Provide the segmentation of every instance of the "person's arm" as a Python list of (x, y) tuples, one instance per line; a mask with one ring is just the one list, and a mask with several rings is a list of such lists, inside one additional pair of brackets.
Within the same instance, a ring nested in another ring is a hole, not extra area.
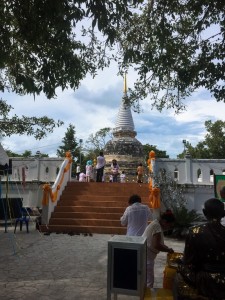
[(128, 220), (128, 218), (127, 207), (123, 215), (120, 219), (122, 227), (123, 226), (127, 226)]
[(170, 253), (172, 253), (175, 251), (171, 248), (170, 248), (162, 243), (161, 238), (161, 233), (155, 233), (153, 236), (152, 243), (152, 247), (158, 250), (159, 251)]

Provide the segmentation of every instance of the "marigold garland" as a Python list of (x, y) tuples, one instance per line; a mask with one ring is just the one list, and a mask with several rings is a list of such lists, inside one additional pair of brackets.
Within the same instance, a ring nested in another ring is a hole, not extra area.
[(148, 166), (150, 174), (149, 188), (150, 194), (149, 198), (150, 206), (151, 208), (155, 209), (160, 208), (161, 204), (160, 199), (160, 190), (158, 187), (154, 187), (153, 184), (153, 177), (154, 173), (153, 166), (155, 163), (155, 153), (153, 150), (149, 152)]

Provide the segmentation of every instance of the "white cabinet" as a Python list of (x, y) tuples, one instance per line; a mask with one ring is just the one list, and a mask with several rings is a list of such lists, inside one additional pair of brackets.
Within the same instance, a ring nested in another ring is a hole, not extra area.
[(108, 262), (107, 285), (107, 300), (111, 300), (111, 293), (114, 293), (114, 299), (117, 299), (117, 294), (122, 294), (129, 295), (140, 296), (140, 299), (144, 299), (144, 295), (146, 284), (146, 239), (142, 237), (138, 236), (131, 236), (115, 235), (109, 240), (108, 245)]

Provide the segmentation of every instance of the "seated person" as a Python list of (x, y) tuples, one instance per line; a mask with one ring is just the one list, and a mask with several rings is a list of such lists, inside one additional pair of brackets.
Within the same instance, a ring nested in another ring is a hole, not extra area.
[(79, 174), (79, 182), (85, 182), (86, 180), (86, 174), (82, 172)]
[[(221, 225), (221, 218), (225, 216), (224, 206), (222, 202), (214, 197), (205, 202), (203, 212), (207, 220), (207, 224), (192, 227), (186, 239), (185, 244), (183, 263), (179, 266), (178, 271), (181, 275), (181, 279), (191, 287), (197, 290), (197, 295), (204, 297), (208, 297), (209, 299), (220, 300), (225, 299), (225, 227)], [(177, 299), (190, 299), (185, 297)], [(183, 296), (179, 294), (179, 288), (178, 290), (178, 296)], [(179, 274), (178, 276), (178, 286), (179, 284)]]

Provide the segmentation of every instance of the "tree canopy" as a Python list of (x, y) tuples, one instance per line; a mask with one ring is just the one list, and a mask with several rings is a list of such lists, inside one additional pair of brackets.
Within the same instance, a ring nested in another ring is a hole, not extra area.
[(152, 104), (160, 110), (164, 108), (173, 108), (178, 112), (185, 107), (184, 99), (191, 95), (193, 91), (201, 87), (206, 88), (217, 101), (225, 101), (225, 39), (225, 20), (224, 16), (225, 2), (221, 0), (216, 1), (208, 0), (194, 1), (196, 0), (185, 0), (181, 1), (173, 0), (148, 0), (142, 4), (140, 10), (133, 14), (132, 19), (125, 21), (118, 35), (118, 39), (121, 49), (121, 58), (120, 62), (122, 68), (129, 68), (129, 66), (135, 66), (139, 76), (130, 97), (131, 101), (136, 101), (150, 96)]
[(37, 152), (36, 154), (32, 154), (32, 151), (28, 150), (26, 150), (21, 154), (20, 154), (13, 152), (12, 151), (7, 149), (8, 150), (5, 150), (8, 156), (11, 157), (22, 157), (26, 158), (31, 157), (49, 157), (48, 154), (45, 154), (41, 153), (37, 155)]
[[(194, 148), (189, 141), (186, 144), (186, 148), (188, 152), (193, 158), (212, 159), (224, 159), (225, 157), (225, 122), (220, 120), (215, 121), (214, 123), (210, 120), (209, 120), (205, 122), (205, 127), (207, 132), (203, 141), (199, 142)], [(180, 158), (184, 157), (184, 151), (183, 153), (178, 155), (179, 159)]]
[[(87, 74), (95, 76), (98, 69), (102, 69), (109, 64), (110, 60), (106, 48), (110, 49), (115, 40), (116, 34), (122, 20), (126, 21), (130, 18), (132, 10), (141, 0), (107, 0), (103, 1), (87, 0), (79, 0), (75, 1), (67, 0), (44, 0), (36, 1), (30, 0), (24, 1), (12, 0), (0, 1), (0, 16), (1, 22), (0, 39), (1, 43), (0, 52), (0, 92), (13, 92), (19, 95), (29, 94), (38, 95), (42, 92), (49, 99), (56, 97), (56, 89), (60, 87), (61, 89), (70, 88), (74, 89), (78, 88), (81, 81)], [(62, 121), (55, 121), (45, 116), (40, 118), (24, 116), (20, 117), (16, 116), (9, 118), (7, 114), (12, 107), (7, 106), (5, 100), (0, 99), (0, 114), (4, 118), (0, 120), (1, 128), (0, 135), (7, 136), (14, 134), (21, 134), (34, 135), (38, 140), (53, 131), (54, 127), (62, 125)], [(93, 34), (96, 28), (101, 34), (100, 40)]]
[(75, 137), (76, 132), (75, 130), (75, 126), (71, 124), (69, 124), (69, 125), (65, 134), (65, 135), (62, 140), (63, 145), (59, 146), (59, 147), (57, 150), (57, 155), (60, 157), (65, 157), (65, 155), (67, 151), (71, 151), (71, 153), (73, 156), (78, 158), (79, 152), (78, 143), (76, 140), (76, 135)]
[(154, 151), (157, 158), (169, 158), (169, 155), (166, 154), (166, 151), (157, 149), (158, 148), (154, 145), (145, 144), (144, 146), (143, 144), (143, 149), (146, 161), (149, 159), (149, 152), (153, 150)]
[(44, 116), (39, 118), (35, 117), (29, 117), (25, 116), (19, 117), (17, 115), (9, 116), (9, 113), (12, 111), (13, 107), (7, 104), (6, 101), (0, 99), (0, 116), (1, 114), (0, 123), (0, 133), (1, 137), (10, 136), (13, 134), (21, 134), (19, 135), (25, 134), (34, 136), (37, 139), (41, 139), (49, 133), (53, 132), (54, 128), (60, 126), (64, 123), (60, 120), (56, 121), (46, 116)]
[(104, 149), (107, 142), (111, 137), (112, 139), (112, 129), (108, 127), (106, 127), (99, 130), (94, 134), (89, 135), (89, 136), (86, 142), (86, 150), (94, 152), (97, 156), (99, 155), (99, 151), (101, 151)]
[[(88, 73), (95, 77), (98, 70), (108, 66), (112, 58), (118, 61), (120, 72), (124, 72), (131, 67), (135, 67), (138, 77), (133, 89), (130, 93), (128, 99), (135, 106), (141, 99), (150, 98), (153, 106), (160, 110), (164, 108), (173, 108), (178, 112), (186, 107), (184, 99), (197, 89), (201, 87), (206, 88), (217, 101), (224, 101), (225, 97), (225, 45), (224, 40), (225, 36), (224, 1), (200, 0), (202, 1), (188, 0), (179, 1), (171, 0), (103, 0), (99, 1), (91, 0), (46, 0), (32, 1), (5, 0), (0, 2), (1, 29), (0, 34), (1, 45), (0, 50), (0, 92), (10, 91), (20, 95), (29, 94), (38, 95), (43, 92), (49, 99), (56, 97), (57, 88), (65, 89), (69, 88), (76, 89)], [(8, 135), (18, 133), (34, 134), (38, 139), (46, 134), (45, 127), (49, 129), (49, 133), (56, 126), (60, 124), (46, 117), (40, 118), (30, 118), (22, 117), (21, 121), (16, 117), (11, 120), (1, 120), (2, 124), (12, 124), (11, 129), (4, 128), (3, 134)], [(6, 103), (2, 100), (0, 114), (7, 109)]]
[[(40, 94), (42, 91), (49, 99), (55, 97), (57, 87), (61, 87), (63, 91), (66, 87), (77, 88), (87, 73), (95, 75), (97, 70), (108, 65), (106, 50), (106, 45), (110, 46), (114, 43), (117, 31), (122, 21), (128, 21), (131, 15), (131, 9), (135, 7), (138, 3), (143, 1), (137, 0), (128, 1), (112, 0), (97, 1), (93, 0), (78, 0), (74, 1), (68, 0), (43, 0), (37, 1), (29, 0), (25, 1), (11, 0), (0, 2), (1, 29), (0, 34), (1, 43), (0, 54), (0, 91), (12, 91), (18, 94)], [(94, 35), (95, 28), (99, 31), (104, 38), (97, 39)]]

